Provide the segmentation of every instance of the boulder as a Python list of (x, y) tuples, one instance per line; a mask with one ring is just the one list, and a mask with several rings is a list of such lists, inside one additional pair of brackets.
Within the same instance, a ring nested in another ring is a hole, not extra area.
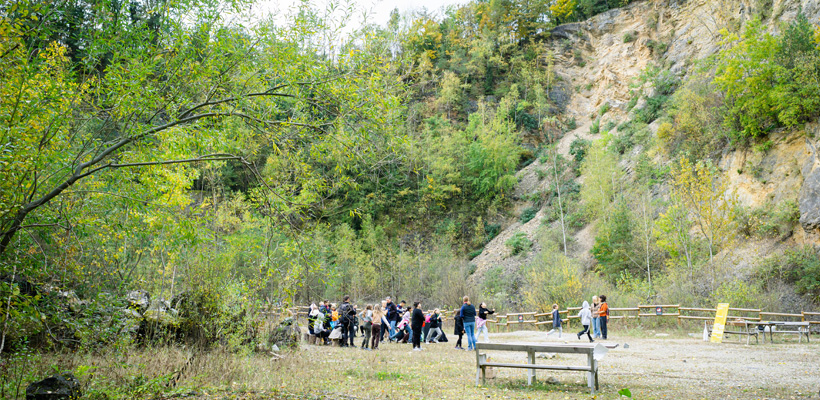
[(275, 346), (279, 348), (297, 346), (301, 335), (301, 331), (297, 323), (291, 318), (285, 318), (272, 332), (268, 341), (272, 349)]
[(148, 308), (151, 303), (150, 299), (150, 295), (147, 291), (141, 290), (134, 290), (136, 291), (131, 291), (126, 295), (126, 299), (131, 307), (136, 310), (140, 313), (144, 313)]
[(35, 382), (29, 385), (26, 390), (26, 400), (62, 400), (79, 399), (82, 395), (79, 381), (72, 373), (67, 373), (50, 377), (38, 382)]
[(820, 226), (820, 168), (816, 168), (806, 176), (798, 198), (800, 216), (799, 221), (804, 230), (809, 231), (816, 231)]
[(75, 314), (79, 312), (85, 304), (77, 295), (75, 291), (71, 290), (72, 291), (58, 291), (57, 294), (58, 298), (60, 298), (65, 305), (68, 310)]

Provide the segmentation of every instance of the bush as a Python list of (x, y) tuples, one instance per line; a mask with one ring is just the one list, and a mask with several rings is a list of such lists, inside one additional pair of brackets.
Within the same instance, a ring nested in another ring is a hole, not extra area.
[(510, 250), (512, 255), (526, 254), (531, 248), (533, 244), (526, 234), (522, 232), (518, 232), (505, 242), (505, 243)]
[(602, 104), (600, 108), (599, 109), (599, 116), (603, 116), (604, 115), (609, 111), (611, 106), (610, 105), (607, 101), (606, 103)]
[(520, 221), (523, 225), (533, 219), (539, 210), (539, 208), (535, 207), (529, 207), (523, 211), (520, 217)]
[(600, 118), (597, 118), (590, 127), (590, 133), (593, 134), (598, 134), (600, 130)]
[(626, 43), (633, 42), (635, 39), (635, 37), (632, 32), (626, 32), (623, 37), (623, 42)]
[(658, 94), (658, 95), (648, 98), (645, 106), (635, 114), (635, 121), (647, 124), (651, 123), (660, 116), (663, 110), (663, 107), (669, 98), (667, 95)]
[(584, 159), (586, 155), (587, 150), (590, 144), (590, 141), (580, 138), (576, 138), (571, 142), (569, 150), (569, 154), (573, 157), (577, 165), (580, 165)]
[(782, 281), (794, 285), (798, 294), (805, 295), (816, 301), (820, 300), (820, 256), (815, 248), (809, 245), (787, 249), (783, 254), (767, 257), (758, 269), (757, 275), (768, 287), (776, 281)]
[(571, 117), (566, 123), (567, 129), (569, 130), (573, 130), (577, 128), (577, 123), (575, 117)]

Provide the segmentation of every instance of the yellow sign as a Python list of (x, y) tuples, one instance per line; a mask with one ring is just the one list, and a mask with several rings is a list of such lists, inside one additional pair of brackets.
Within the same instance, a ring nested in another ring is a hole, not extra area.
[(713, 328), (712, 331), (710, 341), (716, 343), (721, 343), (722, 341), (725, 325), (728, 314), (729, 304), (727, 303), (718, 303), (717, 310)]

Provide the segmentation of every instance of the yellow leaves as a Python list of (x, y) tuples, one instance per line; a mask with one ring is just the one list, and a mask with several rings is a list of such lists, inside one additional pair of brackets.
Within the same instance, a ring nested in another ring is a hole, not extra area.
[(558, 0), (549, 7), (550, 11), (555, 18), (559, 20), (565, 20), (572, 16), (574, 10), (577, 4), (576, 0)]
[(820, 25), (816, 26), (815, 27), (814, 41), (817, 46), (818, 49), (820, 49)]

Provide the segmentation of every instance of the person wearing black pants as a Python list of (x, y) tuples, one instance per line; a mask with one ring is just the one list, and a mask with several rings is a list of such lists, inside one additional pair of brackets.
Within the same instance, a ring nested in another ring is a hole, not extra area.
[(607, 325), (609, 314), (609, 310), (605, 295), (599, 296), (601, 302), (600, 315), (599, 322), (600, 320), (601, 332), (602, 337), (605, 341), (607, 338)]
[(583, 334), (587, 334), (590, 342), (594, 342), (594, 341), (590, 333), (591, 315), (589, 304), (587, 301), (583, 301), (582, 308), (579, 314), (580, 321), (584, 328), (582, 331), (577, 334), (579, 341)]
[(463, 319), (457, 311), (454, 317), (455, 328), (454, 329), (454, 334), (458, 336), (458, 339), (456, 343), (455, 348), (459, 350), (463, 350), (462, 343), (462, 339), (464, 334)]
[(413, 350), (421, 350), (420, 344), (422, 333), (422, 328), (424, 321), (425, 317), (423, 312), (421, 309), (421, 302), (414, 302), (414, 309), (411, 316), (411, 322), (412, 338)]
[(340, 319), (342, 326), (342, 341), (341, 346), (344, 347), (348, 346), (355, 347), (355, 322), (356, 312), (354, 307), (349, 302), (349, 296), (345, 295), (343, 299), (343, 303), (339, 308)]

